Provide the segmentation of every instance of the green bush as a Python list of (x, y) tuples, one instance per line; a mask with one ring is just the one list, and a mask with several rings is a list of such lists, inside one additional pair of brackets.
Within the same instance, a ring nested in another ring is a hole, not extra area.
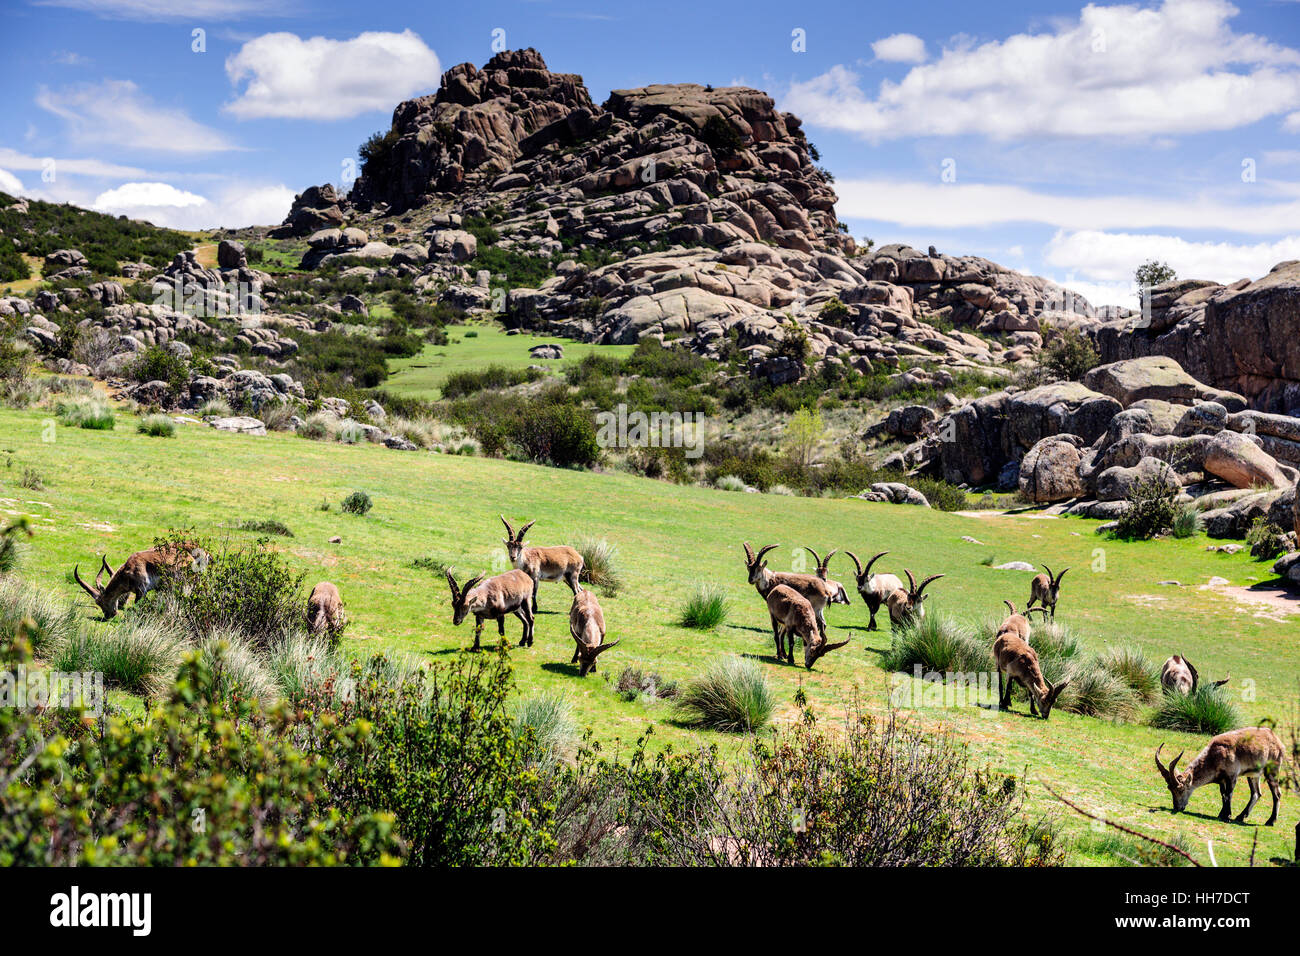
[(580, 737), (571, 702), (561, 695), (550, 692), (542, 692), (516, 701), (510, 709), (517, 738), (529, 737), (540, 752), (539, 757), (547, 763), (562, 759), (572, 754), (577, 746)]
[(993, 667), (990, 652), (991, 643), (979, 640), (971, 628), (946, 615), (930, 613), (923, 618), (916, 619), (895, 632), (891, 639), (891, 646), (881, 659), (881, 667), (894, 672), (911, 672), (918, 666), (925, 672), (954, 673), (974, 673), (987, 672)]
[(138, 431), (143, 434), (155, 437), (174, 437), (176, 429), (175, 423), (170, 416), (163, 414), (155, 414), (144, 417), (138, 424)]
[(115, 425), (115, 416), (107, 403), (100, 399), (85, 396), (84, 395), (56, 402), (55, 411), (61, 423), (69, 427), (78, 427), (91, 430), (112, 430)]
[(583, 558), (584, 564), (581, 581), (600, 590), (605, 595), (614, 596), (622, 589), (622, 580), (617, 567), (617, 546), (602, 538), (583, 536), (574, 545)]
[(372, 509), (373, 503), (369, 495), (365, 491), (356, 490), (349, 494), (341, 503), (341, 510), (346, 513), (364, 516)]
[(1128, 540), (1146, 540), (1171, 531), (1178, 513), (1176, 501), (1178, 490), (1158, 478), (1145, 478), (1138, 481), (1131, 489), (1127, 499), (1130, 507), (1117, 520), (1114, 536)]
[(1252, 556), (1258, 560), (1272, 560), (1286, 551), (1287, 543), (1284, 530), (1261, 515), (1253, 520), (1245, 539)]
[(239, 525), (240, 530), (248, 531), (269, 536), (294, 537), (293, 532), (281, 521), (274, 519), (247, 519)]
[(685, 627), (707, 630), (715, 629), (725, 622), (730, 613), (731, 606), (724, 589), (714, 584), (699, 584), (681, 613), (680, 624)]
[(1241, 716), (1223, 688), (1207, 683), (1200, 683), (1192, 693), (1164, 692), (1151, 721), (1154, 727), (1200, 734), (1215, 735), (1241, 726)]
[(1100, 364), (1100, 356), (1090, 339), (1076, 329), (1053, 330), (1051, 340), (1040, 356), (1040, 361), (1050, 376), (1056, 380), (1079, 380), (1088, 371)]
[(587, 411), (575, 405), (546, 403), (540, 405), (530, 404), (509, 429), (509, 437), (529, 460), (540, 463), (549, 463), (559, 467), (587, 466), (596, 462), (601, 454), (592, 417)]
[(675, 717), (684, 724), (727, 732), (755, 732), (768, 724), (775, 709), (775, 696), (761, 667), (751, 660), (733, 654), (713, 662), (703, 674), (689, 681), (682, 687), (676, 700)]
[(127, 376), (137, 382), (164, 381), (174, 394), (182, 390), (188, 382), (190, 370), (188, 362), (171, 350), (158, 346), (149, 346), (126, 369)]
[(542, 370), (530, 367), (520, 368), (510, 368), (497, 364), (493, 364), (481, 369), (466, 370), (453, 373), (447, 377), (441, 388), (443, 397), (451, 399), (462, 397), (486, 389), (506, 388), (538, 380), (547, 374)]

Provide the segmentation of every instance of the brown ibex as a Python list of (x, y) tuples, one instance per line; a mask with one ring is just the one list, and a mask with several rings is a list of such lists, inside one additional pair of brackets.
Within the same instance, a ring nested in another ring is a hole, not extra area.
[[(1199, 673), (1186, 657), (1179, 655), (1172, 655), (1162, 666), (1160, 678), (1161, 686), (1167, 692), (1187, 695), (1195, 692), (1199, 685)], [(1228, 683), (1231, 677), (1213, 682), (1213, 687), (1220, 687)]]
[[(210, 558), (204, 549), (192, 543), (185, 542), (175, 545), (164, 545), (132, 554), (116, 571), (107, 563), (106, 556), (101, 556), (101, 566), (94, 579), (93, 585), (88, 585), (79, 577), (79, 565), (74, 565), (74, 578), (77, 584), (90, 595), (102, 612), (105, 620), (113, 619), (133, 594), (138, 601), (160, 584), (166, 575), (175, 573), (193, 565), (199, 572), (207, 568)], [(109, 576), (108, 582), (101, 587), (100, 580), (106, 571)]]
[(746, 565), (749, 583), (753, 585), (764, 600), (773, 588), (780, 585), (790, 588), (807, 600), (812, 607), (821, 635), (825, 638), (826, 630), (824, 611), (827, 604), (836, 603), (837, 595), (828, 582), (817, 575), (791, 572), (774, 572), (769, 569), (764, 558), (767, 553), (780, 546), (775, 544), (766, 546), (756, 553), (746, 540), (743, 544), (746, 557)]
[(484, 620), (497, 620), (499, 635), (505, 635), (505, 616), (513, 614), (521, 620), (524, 629), (519, 646), (531, 646), (533, 642), (534, 619), (530, 602), (535, 584), (532, 578), (523, 571), (516, 569), (488, 578), (481, 574), (471, 578), (462, 588), (457, 584), (450, 568), (445, 573), (451, 592), (453, 607), (453, 624), (458, 627), (470, 613), (475, 617), (474, 650), (480, 649), (480, 640)]
[(347, 619), (339, 591), (332, 582), (322, 581), (313, 587), (308, 600), (307, 615), (310, 631), (314, 634), (328, 633), (335, 637), (344, 627)]
[(606, 628), (603, 612), (594, 593), (588, 589), (575, 594), (570, 613), (570, 632), (577, 645), (571, 663), (580, 665), (579, 676), (585, 677), (588, 673), (596, 670), (597, 657), (618, 644), (619, 640), (605, 643)]
[(1071, 568), (1067, 567), (1055, 576), (1048, 566), (1042, 565), (1046, 573), (1037, 574), (1031, 581), (1031, 595), (1026, 607), (1027, 611), (1032, 608), (1035, 602), (1048, 611), (1054, 621), (1055, 610), (1059, 597), (1060, 582), (1064, 575)]
[(1159, 755), (1162, 745), (1156, 749), (1155, 762), (1172, 795), (1174, 812), (1178, 814), (1186, 808), (1193, 792), (1204, 784), (1219, 783), (1222, 804), (1218, 819), (1225, 822), (1231, 818), (1231, 798), (1238, 776), (1246, 776), (1250, 791), (1249, 803), (1235, 819), (1236, 823), (1243, 823), (1260, 797), (1259, 775), (1263, 774), (1269, 786), (1273, 802), (1272, 811), (1265, 825), (1272, 826), (1276, 821), (1280, 797), (1278, 776), (1284, 755), (1283, 745), (1273, 730), (1263, 727), (1248, 727), (1216, 735), (1181, 773), (1175, 769), (1182, 752), (1166, 766), (1161, 763)]
[(833, 549), (827, 553), (824, 559), (818, 555), (816, 551), (804, 545), (804, 550), (808, 551), (813, 557), (816, 562), (816, 575), (828, 584), (832, 588), (833, 596), (830, 603), (847, 605), (851, 603), (846, 590), (841, 583), (828, 577), (828, 567), (829, 561), (839, 549)]
[(1018, 683), (1028, 691), (1030, 699), (1030, 712), (1046, 721), (1058, 697), (1070, 682), (1069, 677), (1055, 685), (1045, 680), (1041, 672), (1038, 655), (1029, 644), (1030, 628), (1027, 609), (1025, 615), (1016, 614), (1013, 604), (1005, 601), (1012, 614), (1000, 624), (994, 644), (993, 651), (998, 673), (999, 695), (999, 710), (1009, 710), (1013, 686)]
[(877, 630), (876, 615), (891, 593), (902, 588), (902, 580), (893, 574), (885, 573), (871, 574), (871, 568), (878, 559), (888, 554), (888, 550), (874, 555), (864, 567), (853, 552), (845, 551), (855, 564), (857, 589), (869, 609), (870, 615), (868, 630)]
[(777, 659), (793, 664), (793, 650), (796, 636), (803, 640), (804, 648), (804, 662), (807, 669), (811, 670), (815, 661), (828, 652), (845, 646), (850, 642), (827, 643), (809, 601), (789, 586), (779, 584), (772, 587), (765, 595), (773, 627)]
[(944, 574), (931, 575), (917, 585), (910, 570), (904, 569), (909, 583), (907, 588), (899, 587), (889, 594), (886, 599), (891, 621), (891, 627), (904, 625), (918, 619), (924, 618), (925, 613), (924, 602), (926, 598), (924, 591), (929, 584), (945, 576)]
[(577, 550), (569, 546), (527, 547), (523, 545), (524, 536), (537, 520), (529, 521), (516, 532), (504, 516), (499, 516), (509, 535), (504, 541), (509, 559), (515, 568), (527, 573), (533, 581), (531, 609), (534, 614), (538, 611), (537, 590), (541, 581), (564, 581), (575, 595), (582, 590), (579, 579), (584, 569), (584, 559)]

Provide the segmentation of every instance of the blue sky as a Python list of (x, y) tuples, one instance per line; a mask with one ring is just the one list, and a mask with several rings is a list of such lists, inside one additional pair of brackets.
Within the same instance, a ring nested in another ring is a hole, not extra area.
[(840, 214), (855, 235), (977, 255), (1062, 281), (1097, 302), (1131, 303), (1131, 270), (1146, 257), (1164, 258), (1183, 274), (1227, 281), (1261, 274), (1279, 260), (1300, 257), (1300, 4), (1292, 0), (1167, 0), (1147, 3), (993, 2), (860, 3), (716, 2), (598, 3), (582, 0), (455, 3), (220, 0), (5, 0), (0, 55), (5, 107), (0, 119), (0, 188), (192, 228), (278, 222), (295, 193), (316, 182), (340, 182), (359, 142), (388, 123), (398, 100), (434, 90), (442, 70), (466, 60), (482, 65), (495, 42), (540, 49), (553, 70), (581, 73), (598, 103), (614, 88), (684, 81), (757, 86), (799, 115), (837, 181)]

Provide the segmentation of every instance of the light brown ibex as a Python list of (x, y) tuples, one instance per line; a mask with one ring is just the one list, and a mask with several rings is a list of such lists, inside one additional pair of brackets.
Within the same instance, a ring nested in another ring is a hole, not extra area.
[(445, 573), (451, 592), (453, 607), (453, 624), (458, 627), (470, 613), (475, 616), (475, 630), (474, 649), (479, 650), (484, 620), (496, 620), (500, 637), (505, 635), (505, 616), (513, 614), (521, 620), (524, 629), (519, 646), (531, 646), (533, 642), (534, 619), (530, 601), (534, 593), (535, 581), (523, 571), (516, 569), (488, 578), (481, 574), (472, 578), (461, 587), (457, 584), (450, 568)]
[(1000, 624), (994, 644), (993, 652), (998, 672), (999, 696), (999, 710), (1009, 710), (1013, 686), (1018, 683), (1028, 691), (1030, 698), (1030, 709), (1032, 714), (1047, 720), (1059, 695), (1070, 683), (1069, 677), (1055, 685), (1045, 680), (1041, 672), (1038, 656), (1028, 642), (1030, 634), (1029, 609), (1022, 615), (1015, 613), (1014, 605), (1005, 601), (1012, 614)]
[(1280, 797), (1278, 777), (1284, 756), (1283, 744), (1271, 729), (1263, 727), (1248, 727), (1216, 735), (1181, 773), (1175, 769), (1182, 752), (1165, 767), (1159, 756), (1162, 745), (1156, 749), (1155, 762), (1173, 798), (1173, 811), (1177, 813), (1185, 810), (1192, 794), (1198, 787), (1217, 782), (1221, 791), (1222, 804), (1218, 819), (1225, 822), (1231, 818), (1231, 798), (1238, 776), (1246, 776), (1250, 791), (1249, 803), (1235, 819), (1236, 823), (1243, 823), (1260, 797), (1259, 775), (1263, 774), (1269, 786), (1273, 801), (1272, 811), (1265, 825), (1272, 826), (1276, 821)]
[(311, 592), (308, 600), (307, 615), (310, 631), (314, 634), (328, 633), (333, 636), (341, 632), (347, 621), (346, 615), (338, 588), (331, 582), (323, 581), (315, 585)]
[(509, 559), (514, 567), (527, 573), (533, 581), (531, 609), (534, 614), (538, 611), (537, 590), (541, 581), (564, 581), (575, 595), (582, 590), (580, 577), (584, 569), (584, 559), (577, 550), (569, 546), (525, 547), (523, 541), (525, 534), (535, 523), (535, 519), (526, 523), (516, 532), (504, 516), (499, 516), (509, 535), (504, 541)]
[[(1162, 666), (1160, 678), (1161, 686), (1166, 692), (1173, 693), (1190, 694), (1195, 692), (1199, 685), (1199, 673), (1186, 657), (1179, 655), (1172, 655)], [(1230, 677), (1212, 683), (1214, 687), (1220, 687), (1228, 683)]]
[(877, 630), (876, 615), (891, 593), (902, 588), (902, 580), (893, 574), (885, 573), (871, 574), (871, 568), (877, 560), (890, 552), (886, 551), (875, 554), (864, 567), (853, 552), (845, 551), (855, 564), (857, 589), (869, 609), (870, 615), (868, 630)]
[(793, 650), (796, 637), (802, 639), (804, 646), (804, 662), (807, 669), (811, 670), (815, 661), (825, 654), (848, 644), (848, 640), (836, 643), (828, 643), (820, 627), (810, 602), (788, 585), (777, 584), (767, 592), (766, 599), (773, 627), (777, 659), (793, 664)]
[(924, 602), (926, 598), (924, 591), (929, 584), (945, 576), (944, 574), (931, 575), (917, 585), (911, 571), (905, 568), (908, 584), (906, 588), (900, 587), (891, 592), (886, 599), (891, 621), (891, 627), (901, 626), (924, 617), (925, 613)]
[(746, 540), (743, 544), (746, 557), (747, 578), (765, 601), (769, 592), (778, 585), (789, 587), (809, 602), (813, 610), (821, 635), (825, 638), (826, 630), (824, 611), (828, 604), (835, 603), (836, 594), (829, 583), (817, 575), (791, 572), (774, 572), (769, 569), (764, 558), (767, 553), (780, 546), (775, 544), (766, 546), (756, 553)]
[(588, 589), (574, 595), (570, 613), (570, 632), (576, 643), (572, 664), (579, 664), (579, 677), (595, 671), (598, 656), (618, 644), (619, 640), (605, 643), (606, 628), (603, 612), (594, 593)]
[(1037, 574), (1031, 581), (1031, 595), (1026, 607), (1027, 611), (1032, 608), (1035, 602), (1048, 611), (1054, 621), (1055, 610), (1059, 597), (1060, 583), (1065, 574), (1071, 568), (1067, 567), (1055, 576), (1048, 566), (1042, 565), (1046, 573)]
[(816, 575), (828, 584), (832, 590), (833, 596), (830, 603), (847, 605), (851, 602), (846, 590), (841, 583), (828, 577), (828, 567), (829, 561), (839, 549), (833, 549), (827, 553), (824, 559), (818, 555), (816, 551), (804, 545), (804, 550), (808, 551), (813, 557), (816, 562)]
[[(79, 577), (79, 565), (74, 565), (74, 578), (77, 584), (90, 595), (102, 612), (105, 620), (113, 619), (133, 594), (138, 601), (160, 584), (166, 575), (194, 566), (199, 571), (206, 569), (210, 560), (208, 552), (190, 541), (174, 545), (164, 545), (132, 554), (116, 571), (107, 563), (106, 556), (101, 556), (101, 565), (94, 579), (93, 585), (88, 585)], [(100, 580), (106, 571), (109, 576), (108, 582), (101, 587)]]

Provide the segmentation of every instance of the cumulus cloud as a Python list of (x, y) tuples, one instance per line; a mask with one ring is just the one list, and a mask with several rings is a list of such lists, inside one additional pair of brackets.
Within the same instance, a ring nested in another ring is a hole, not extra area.
[(161, 182), (131, 182), (100, 193), (90, 205), (96, 210), (148, 221), (159, 226), (191, 230), (273, 224), (282, 220), (292, 204), (294, 192), (284, 185), (272, 185), (256, 187), (226, 186), (213, 199)]
[(1167, 0), (1158, 7), (1087, 5), (1077, 19), (1040, 34), (1020, 34), (978, 45), (964, 42), (945, 49), (937, 59), (911, 69), (901, 81), (881, 83), (874, 96), (863, 88), (860, 76), (840, 64), (812, 80), (791, 85), (781, 107), (801, 115), (806, 122), (855, 133), (875, 141), (919, 135), (977, 135), (999, 140), (1038, 135), (1067, 136), (1151, 137), (1241, 128), (1265, 118), (1287, 114), (1286, 127), (1300, 131), (1300, 53), (1253, 34), (1235, 33), (1228, 22), (1240, 11), (1225, 0)]
[(23, 186), (20, 180), (6, 169), (0, 168), (0, 190), (11, 195), (21, 195)]
[(1216, 241), (1192, 241), (1173, 235), (1121, 233), (1087, 230), (1068, 232), (1063, 230), (1056, 233), (1046, 247), (1045, 258), (1051, 265), (1068, 269), (1092, 279), (1115, 282), (1130, 280), (1137, 265), (1152, 258), (1168, 262), (1180, 276), (1230, 282), (1246, 277), (1257, 278), (1265, 274), (1280, 261), (1300, 259), (1300, 235), (1288, 236), (1277, 241), (1239, 244)]
[(224, 109), (240, 119), (275, 117), (326, 120), (347, 118), (369, 111), (389, 111), (398, 101), (437, 86), (442, 72), (437, 55), (410, 29), (400, 32), (365, 32), (347, 41), (318, 37), (304, 39), (290, 32), (267, 33), (248, 42), (226, 60), (225, 69), (232, 84), (243, 89)]
[(917, 63), (924, 62), (927, 55), (923, 39), (913, 34), (900, 32), (871, 43), (872, 52), (877, 60), (892, 62)]
[(183, 109), (158, 105), (129, 80), (106, 80), (99, 83), (82, 84), (57, 90), (41, 87), (36, 98), (37, 105), (66, 121), (72, 138), (82, 143), (128, 147), (135, 150), (185, 154), (202, 154), (238, 149), (222, 133), (194, 120)]

